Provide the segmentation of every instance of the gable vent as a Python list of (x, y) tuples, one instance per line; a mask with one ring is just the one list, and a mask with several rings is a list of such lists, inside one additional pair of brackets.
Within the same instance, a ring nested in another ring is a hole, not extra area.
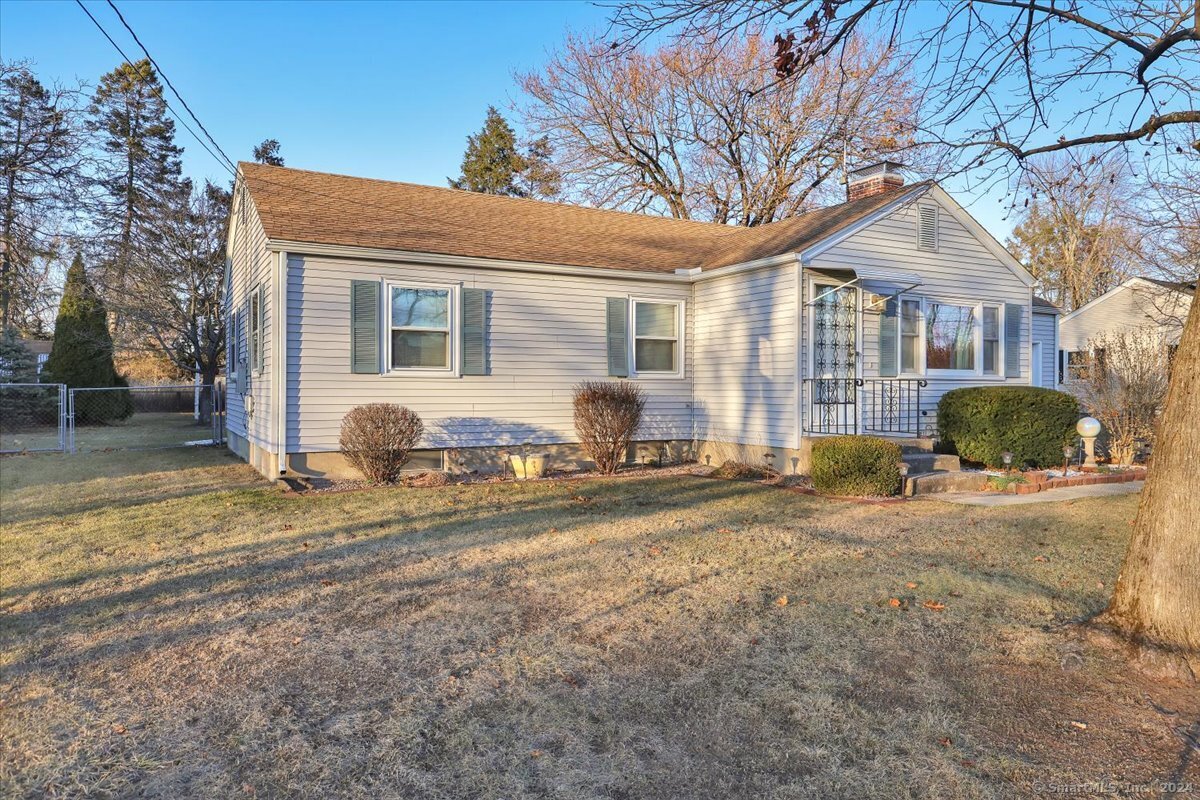
[(936, 252), (938, 248), (938, 207), (931, 205), (919, 205), (918, 210), (918, 222), (917, 245), (919, 250)]

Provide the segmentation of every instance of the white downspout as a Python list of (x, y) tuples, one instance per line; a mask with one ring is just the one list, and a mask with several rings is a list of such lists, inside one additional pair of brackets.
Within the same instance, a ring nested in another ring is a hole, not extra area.
[(274, 383), (275, 426), (274, 437), (276, 449), (277, 468), (280, 476), (288, 471), (287, 454), (287, 367), (288, 331), (287, 306), (288, 252), (282, 251), (277, 254), (275, 289), (276, 322), (274, 340), (274, 364), (273, 373)]

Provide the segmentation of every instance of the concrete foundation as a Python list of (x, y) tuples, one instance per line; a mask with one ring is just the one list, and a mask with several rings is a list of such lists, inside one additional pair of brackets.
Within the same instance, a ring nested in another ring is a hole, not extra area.
[(271, 481), (279, 479), (276, 454), (233, 432), (227, 432), (227, 447)]
[[(626, 456), (626, 464), (657, 463), (661, 457), (668, 463), (694, 462), (715, 467), (727, 461), (735, 461), (756, 466), (768, 465), (765, 453), (774, 454), (769, 466), (785, 474), (807, 475), (811, 469), (812, 438), (804, 438), (799, 448), (786, 448), (728, 442), (677, 440), (651, 440), (632, 443)], [(405, 471), (418, 472), (444, 470), (451, 473), (499, 473), (507, 468), (507, 456), (521, 453), (520, 445), (417, 450), (412, 453)], [(287, 457), (288, 475), (354, 480), (362, 477), (339, 451), (325, 452), (289, 453)], [(547, 469), (553, 471), (591, 469), (594, 465), (577, 443), (528, 445), (527, 452), (547, 454)], [(228, 436), (228, 447), (272, 481), (279, 478), (275, 454), (231, 432)], [(927, 451), (930, 446), (927, 440), (896, 440), (908, 450)]]

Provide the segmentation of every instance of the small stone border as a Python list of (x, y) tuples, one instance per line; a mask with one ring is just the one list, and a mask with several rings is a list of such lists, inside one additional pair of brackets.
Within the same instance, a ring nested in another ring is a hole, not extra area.
[(1144, 480), (1147, 472), (1145, 468), (1131, 468), (1131, 469), (1113, 473), (1090, 473), (1072, 475), (1061, 477), (1050, 477), (1046, 471), (1032, 471), (1019, 474), (1027, 480), (1023, 483), (1010, 483), (1001, 493), (1024, 495), (1070, 487), (1123, 483)]

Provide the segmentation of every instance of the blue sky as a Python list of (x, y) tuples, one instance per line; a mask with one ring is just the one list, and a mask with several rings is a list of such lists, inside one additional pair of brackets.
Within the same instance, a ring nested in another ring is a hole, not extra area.
[[(606, 10), (584, 2), (387, 3), (383, 2), (118, 2), (121, 12), (226, 153), (235, 160), (249, 158), (252, 147), (265, 138), (280, 139), (288, 166), (436, 185), (457, 174), (467, 135), (479, 128), (489, 103), (505, 109), (517, 95), (512, 72), (536, 68), (569, 30), (600, 30), (605, 26)], [(0, 5), (0, 54), (5, 60), (30, 59), (43, 82), (95, 82), (122, 59), (75, 3), (62, 0), (4, 0)], [(185, 148), (185, 173), (195, 178), (228, 179), (228, 174), (180, 127), (177, 139)], [(1010, 230), (994, 197), (958, 197), (992, 232), (1002, 238)], [(132, 58), (141, 54), (110, 8), (99, 0), (84, 0), (93, 14)]]

